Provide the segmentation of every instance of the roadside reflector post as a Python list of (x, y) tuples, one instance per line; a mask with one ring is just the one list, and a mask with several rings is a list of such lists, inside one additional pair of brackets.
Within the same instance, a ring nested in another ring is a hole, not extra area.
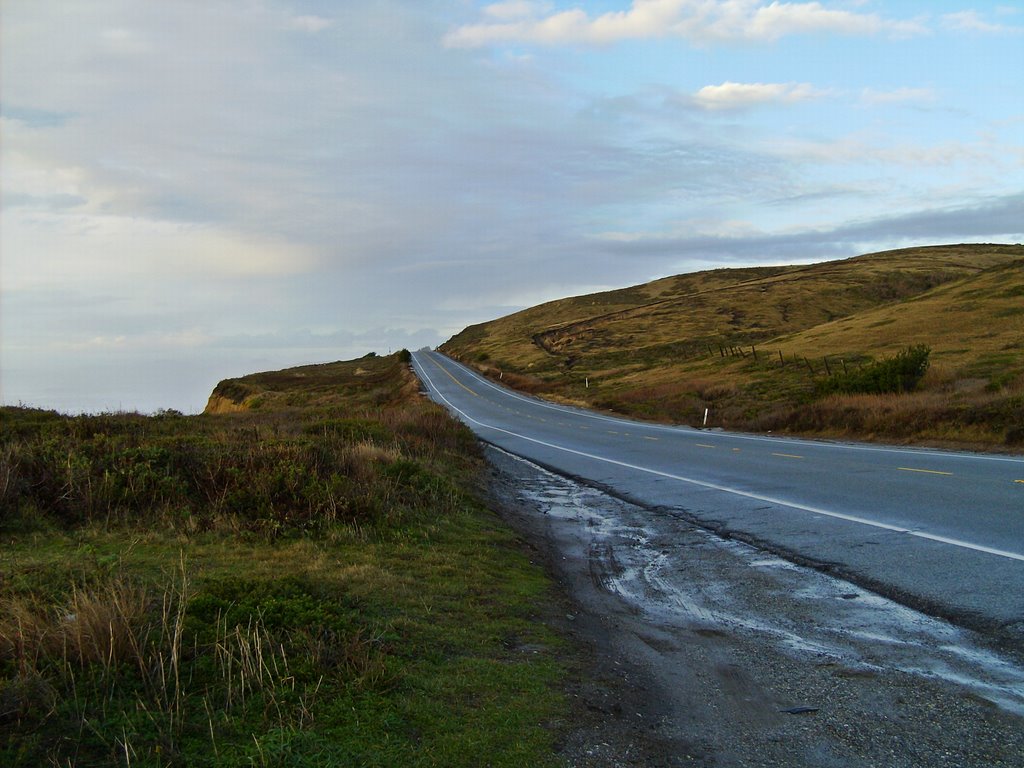
[(589, 389), (589, 377), (585, 377), (585, 388)]
[(706, 426), (707, 424), (709, 413), (709, 409), (710, 408), (706, 407), (704, 413), (703, 422), (703, 426)]

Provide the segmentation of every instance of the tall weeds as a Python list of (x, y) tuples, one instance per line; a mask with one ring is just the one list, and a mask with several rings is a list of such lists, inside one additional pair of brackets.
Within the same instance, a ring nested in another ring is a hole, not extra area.
[[(388, 473), (388, 466), (410, 461), (425, 465), (462, 461), (473, 452), (473, 437), (432, 405), (422, 404), (401, 408), (375, 408), (337, 418), (332, 409), (307, 412), (301, 420), (276, 414), (139, 420), (135, 415), (63, 418), (27, 424), (29, 417), (10, 408), (0, 412), (15, 428), (0, 433), (0, 523), (26, 510), (35, 510), (64, 525), (161, 524), (189, 533), (220, 528), (256, 533), (267, 537), (321, 530), (333, 524), (375, 526), (384, 509), (379, 500), (394, 493), (395, 479), (404, 473)], [(406, 493), (403, 516), (408, 517), (417, 503)]]
[[(317, 703), (325, 685), (336, 691), (338, 684), (374, 688), (389, 685), (392, 678), (380, 633), (366, 627), (345, 631), (332, 626), (331, 608), (322, 617), (327, 624), (292, 628), (269, 625), (260, 606), (241, 611), (234, 603), (218, 614), (211, 627), (203, 620), (208, 602), (197, 602), (184, 562), (177, 573), (157, 592), (118, 574), (91, 588), (73, 588), (64, 601), (54, 602), (7, 597), (0, 604), (0, 720), (34, 728), (49, 720), (63, 719), (70, 728), (93, 733), (92, 749), (128, 759), (159, 756), (173, 761), (184, 738), (209, 737), (211, 750), (218, 750), (218, 737), (230, 723), (261, 723), (263, 728), (305, 728), (312, 724)], [(266, 597), (277, 610), (291, 599), (308, 609), (309, 594), (291, 588), (280, 591), (270, 584)], [(114, 739), (99, 723), (106, 721), (131, 724), (132, 738), (127, 730)], [(50, 753), (66, 754), (58, 742)]]

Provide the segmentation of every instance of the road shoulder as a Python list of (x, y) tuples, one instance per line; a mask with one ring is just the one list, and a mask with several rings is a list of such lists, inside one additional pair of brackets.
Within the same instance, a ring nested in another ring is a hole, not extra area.
[[(576, 711), (560, 747), (569, 765), (600, 767), (630, 765), (844, 766), (895, 765), (1024, 765), (1024, 720), (971, 693), (917, 676), (837, 657), (825, 651), (780, 649), (780, 642), (706, 622), (659, 616), (627, 599), (616, 588), (636, 567), (618, 554), (629, 552), (632, 537), (661, 535), (641, 528), (601, 531), (605, 520), (653, 514), (604, 495), (599, 509), (572, 519), (552, 513), (551, 505), (523, 490), (545, 472), (495, 449), (488, 449), (490, 503), (523, 537), (559, 584), (563, 594), (550, 619), (580, 649), (570, 690)], [(730, 569), (728, 548), (700, 545), (707, 532), (687, 531), (686, 521), (672, 520), (672, 529), (680, 540), (678, 572), (696, 564), (721, 574)], [(738, 571), (734, 577), (749, 580), (750, 572)]]

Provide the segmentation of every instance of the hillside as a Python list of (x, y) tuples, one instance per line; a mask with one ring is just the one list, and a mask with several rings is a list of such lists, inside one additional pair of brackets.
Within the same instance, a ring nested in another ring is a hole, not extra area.
[[(812, 265), (714, 270), (666, 278), (640, 286), (552, 302), (464, 330), (442, 346), (443, 351), (528, 391), (641, 417), (699, 425), (708, 407), (714, 426), (980, 446), (1015, 445), (1021, 438), (1018, 426), (1024, 423), (1024, 246), (973, 244), (901, 249)], [(930, 369), (915, 391), (889, 395), (868, 394), (824, 395), (827, 378), (868, 366), (917, 344), (931, 348)]]
[(399, 404), (418, 388), (408, 368), (408, 352), (384, 357), (371, 353), (357, 360), (301, 366), (277, 371), (263, 372), (221, 381), (211, 394), (204, 413), (215, 414), (294, 408), (325, 407), (342, 404), (351, 409)]
[(4, 541), (4, 568), (0, 583), (0, 765), (16, 768), (46, 765), (246, 766), (401, 765), (559, 765), (556, 742), (578, 718), (565, 689), (572, 652), (550, 625), (553, 586), (516, 537), (478, 498), (481, 461), (473, 434), (420, 394), (405, 353), (244, 376), (219, 384), (209, 410), (234, 412), (186, 416), (175, 412), (70, 416), (26, 408), (0, 407), (0, 532)]

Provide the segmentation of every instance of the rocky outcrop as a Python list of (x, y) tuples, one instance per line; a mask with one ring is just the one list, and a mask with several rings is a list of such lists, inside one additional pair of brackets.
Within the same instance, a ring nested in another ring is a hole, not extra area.
[(210, 414), (219, 414), (240, 412), (249, 410), (250, 402), (255, 393), (248, 387), (236, 379), (227, 379), (218, 383), (210, 397), (203, 413)]
[(220, 414), (242, 412), (249, 409), (244, 402), (238, 403), (228, 398), (219, 395), (215, 393), (210, 396), (204, 411), (205, 414)]

